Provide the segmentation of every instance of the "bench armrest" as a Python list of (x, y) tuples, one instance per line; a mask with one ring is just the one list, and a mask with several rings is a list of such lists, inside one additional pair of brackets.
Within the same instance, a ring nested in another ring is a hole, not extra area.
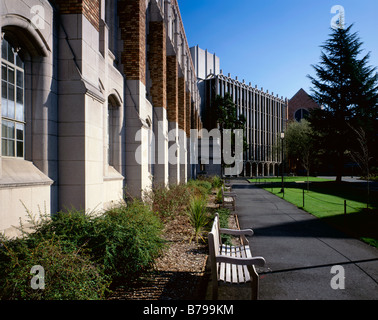
[(220, 232), (221, 234), (225, 234), (235, 236), (242, 236), (240, 235), (249, 236), (253, 236), (254, 234), (253, 230), (250, 229), (244, 230), (226, 229), (222, 228), (221, 227)]
[(216, 258), (216, 262), (221, 263), (225, 263), (239, 265), (243, 265), (247, 266), (249, 265), (253, 265), (261, 267), (265, 266), (266, 261), (263, 257), (245, 258), (236, 258), (220, 255), (219, 254)]

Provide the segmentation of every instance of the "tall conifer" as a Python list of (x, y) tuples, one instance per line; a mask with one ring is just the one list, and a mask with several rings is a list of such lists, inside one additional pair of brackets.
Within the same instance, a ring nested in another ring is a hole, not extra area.
[(355, 126), (363, 126), (374, 131), (374, 123), (376, 123), (378, 108), (378, 75), (375, 68), (368, 66), (370, 53), (360, 58), (363, 44), (356, 33), (352, 33), (353, 24), (345, 29), (342, 24), (339, 28), (334, 28), (329, 38), (322, 46), (321, 62), (313, 67), (316, 73), (316, 77), (308, 76), (313, 83), (312, 98), (324, 108), (312, 111), (309, 120), (313, 129), (316, 134), (317, 146), (325, 152), (328, 158), (336, 166), (337, 181), (341, 181), (343, 170), (345, 153), (354, 143), (350, 125)]

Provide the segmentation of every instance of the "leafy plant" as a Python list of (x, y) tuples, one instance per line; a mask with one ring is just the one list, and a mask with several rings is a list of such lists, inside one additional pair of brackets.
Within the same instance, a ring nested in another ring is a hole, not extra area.
[[(218, 211), (219, 217), (219, 221), (221, 229), (222, 228), (228, 229), (229, 228), (229, 224), (230, 210), (227, 208), (220, 208)], [(231, 243), (232, 236), (224, 234), (221, 235), (222, 240), (222, 244), (223, 243), (227, 245), (230, 245)]]
[(223, 202), (222, 189), (220, 188), (217, 192), (215, 201), (217, 202), (215, 203), (221, 204)]
[(218, 176), (214, 176), (212, 179), (212, 187), (215, 188), (221, 188), (223, 185), (223, 180)]
[(100, 228), (101, 234), (105, 235), (105, 241), (99, 243), (101, 247), (94, 247), (93, 250), (99, 250), (100, 253), (99, 258), (102, 260), (107, 272), (111, 274), (114, 279), (119, 279), (129, 281), (137, 279), (152, 267), (155, 260), (161, 253), (165, 246), (162, 236), (163, 225), (158, 216), (151, 211), (147, 205), (138, 200), (135, 200), (127, 206), (118, 207), (107, 212), (100, 220), (102, 228)]
[[(0, 251), (0, 298), (10, 300), (100, 300), (104, 299), (110, 280), (104, 273), (104, 268), (99, 265), (94, 263), (87, 254), (80, 249), (68, 250), (66, 244), (59, 239), (55, 238), (43, 239), (39, 242), (31, 242), (27, 238), (14, 240), (2, 238), (1, 242), (3, 246)], [(44, 277), (45, 288), (36, 290), (31, 287), (31, 281), (33, 277), (30, 270), (34, 266), (42, 266), (45, 271), (45, 279)]]
[(35, 232), (27, 236), (26, 240), (30, 248), (39, 247), (45, 240), (56, 239), (61, 245), (61, 250), (65, 253), (78, 252), (86, 254), (94, 264), (103, 266), (105, 274), (115, 283), (120, 280), (126, 283), (136, 280), (152, 267), (154, 261), (159, 255), (164, 247), (164, 242), (161, 237), (163, 225), (159, 217), (151, 211), (149, 207), (140, 200), (134, 200), (127, 205), (119, 205), (101, 215), (90, 214), (72, 209), (66, 212), (61, 212), (50, 219), (43, 219), (34, 227)]
[(205, 243), (205, 241), (202, 236), (203, 231), (204, 227), (208, 224), (209, 220), (209, 218), (207, 214), (207, 202), (205, 199), (201, 198), (195, 198), (190, 201), (189, 215), (190, 223), (192, 224), (195, 233), (194, 236), (197, 242), (198, 242), (199, 238), (201, 238)]
[(316, 156), (315, 149), (313, 145), (313, 132), (309, 122), (304, 119), (300, 122), (294, 121), (289, 123), (285, 134), (285, 138), (287, 150), (294, 163), (296, 158), (300, 163), (307, 173), (307, 188), (309, 191), (309, 183), (310, 169), (313, 163)]
[(212, 187), (212, 183), (206, 180), (190, 180), (188, 183), (188, 187), (191, 188), (192, 195), (196, 197), (206, 197), (211, 193)]
[(186, 212), (191, 196), (191, 191), (187, 185), (181, 184), (179, 185), (174, 185), (167, 188), (164, 186), (159, 186), (154, 188), (154, 189), (144, 193), (144, 197), (147, 203), (151, 206), (153, 211), (157, 213), (160, 217), (165, 218), (171, 217), (177, 215), (183, 214)]
[(238, 152), (237, 148), (237, 144), (235, 142), (236, 135), (235, 130), (243, 130), (243, 140), (242, 151), (246, 151), (248, 147), (245, 131), (245, 127), (247, 120), (243, 114), (238, 112), (237, 108), (230, 93), (226, 93), (223, 97), (219, 95), (214, 98), (212, 102), (212, 109), (211, 114), (212, 122), (216, 121), (217, 123), (211, 124), (215, 127), (219, 124), (220, 133), (222, 137), (226, 129), (227, 130), (231, 130), (231, 150), (226, 150), (229, 148), (224, 148), (222, 138), (221, 148), (223, 152), (222, 163), (223, 167), (227, 166), (225, 160), (225, 156), (234, 156)]

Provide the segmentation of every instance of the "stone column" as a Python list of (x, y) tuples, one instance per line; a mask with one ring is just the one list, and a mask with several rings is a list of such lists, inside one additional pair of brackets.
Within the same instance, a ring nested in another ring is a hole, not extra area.
[(191, 92), (187, 90), (186, 97), (186, 111), (185, 109), (186, 116), (186, 120), (185, 129), (187, 140), (187, 179), (191, 179), (192, 177), (192, 170), (190, 158), (191, 146), (190, 134), (191, 124), (191, 110), (192, 106), (191, 105)]
[(180, 143), (179, 141), (180, 153), (180, 183), (187, 183), (187, 148), (186, 125), (186, 84), (185, 77), (179, 77), (178, 82), (178, 122), (180, 131), (179, 135)]
[(149, 135), (152, 128), (152, 107), (146, 99), (146, 1), (142, 0), (126, 0), (118, 2), (119, 27), (123, 44), (121, 59), (124, 74), (126, 79), (125, 84), (125, 124), (126, 128), (125, 151), (125, 172), (126, 190), (131, 196), (138, 197), (142, 196), (142, 190), (151, 186), (149, 166)]
[(162, 21), (151, 21), (149, 25), (148, 46), (149, 44), (148, 58), (151, 82), (151, 87), (150, 91), (152, 100), (154, 116), (153, 119), (153, 130), (155, 137), (155, 154), (154, 177), (154, 184), (168, 186), (168, 126), (166, 105), (167, 99), (167, 79), (166, 40), (166, 32), (165, 23)]
[[(180, 153), (179, 155), (180, 150), (178, 147), (178, 128), (179, 130), (178, 121), (178, 62), (176, 56), (167, 56), (166, 61), (167, 59), (167, 110), (169, 125), (169, 131), (171, 135), (169, 143), (169, 150), (172, 152), (169, 156), (169, 184), (171, 185), (180, 184), (180, 172), (179, 165)], [(172, 162), (175, 159), (177, 163)]]

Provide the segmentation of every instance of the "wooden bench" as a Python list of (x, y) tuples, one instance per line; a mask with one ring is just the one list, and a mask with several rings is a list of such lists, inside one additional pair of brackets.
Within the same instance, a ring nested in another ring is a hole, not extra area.
[[(208, 236), (211, 267), (213, 290), (213, 299), (218, 300), (218, 282), (237, 284), (251, 283), (251, 300), (258, 300), (259, 282), (259, 276), (254, 266), (265, 266), (265, 259), (262, 257), (253, 257), (250, 248), (249, 243), (245, 236), (253, 236), (253, 230), (239, 230), (221, 229), (219, 222), (219, 215), (216, 214), (212, 228), (212, 229)], [(227, 234), (241, 237), (243, 245), (239, 246), (231, 246), (222, 244), (221, 238), (221, 234)]]
[(236, 203), (235, 205), (236, 199), (236, 195), (235, 193), (227, 192), (225, 191), (223, 185), (222, 188), (222, 207), (224, 208), (227, 206), (225, 205), (231, 204), (233, 209), (233, 211), (235, 211)]

